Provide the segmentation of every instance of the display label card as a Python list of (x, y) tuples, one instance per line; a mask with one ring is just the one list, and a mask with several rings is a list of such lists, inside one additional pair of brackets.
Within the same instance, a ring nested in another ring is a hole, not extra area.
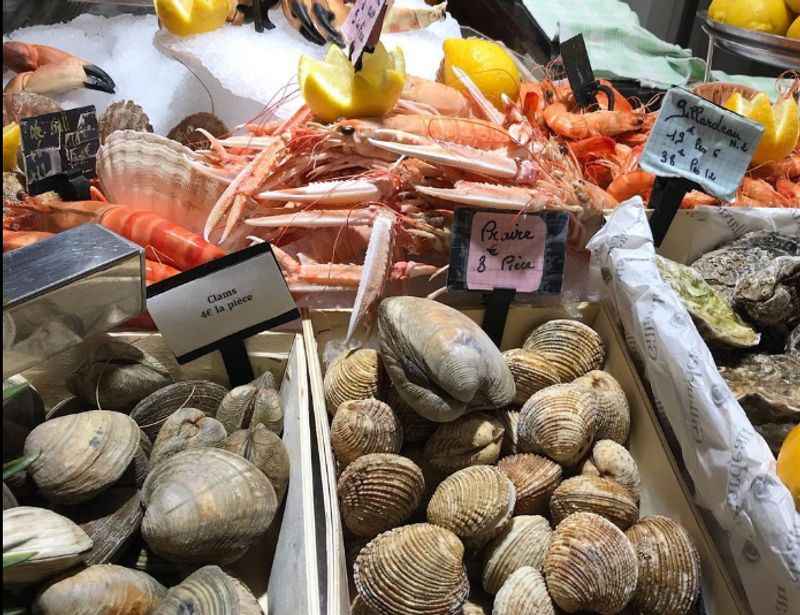
[(763, 133), (763, 127), (758, 123), (716, 105), (683, 89), (673, 88), (666, 94), (656, 123), (647, 142), (640, 163), (642, 169), (663, 177), (682, 177), (699, 185), (706, 191), (724, 200), (733, 200)]
[(455, 290), (490, 291), (497, 289), (512, 289), (520, 293), (559, 294), (562, 286), (569, 215), (561, 212), (549, 212), (529, 214), (457, 208), (455, 215), (448, 282), (448, 287)]
[(150, 314), (179, 363), (185, 363), (226, 345), (299, 318), (299, 313), (268, 243), (262, 243), (211, 262), (148, 287), (147, 307)]
[(353, 65), (359, 65), (359, 60), (366, 46), (374, 46), (378, 41), (387, 7), (387, 0), (356, 0), (341, 29), (342, 34), (348, 45), (348, 55)]

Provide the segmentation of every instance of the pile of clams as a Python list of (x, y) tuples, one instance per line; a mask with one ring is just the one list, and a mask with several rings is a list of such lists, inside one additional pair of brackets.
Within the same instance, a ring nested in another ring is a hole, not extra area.
[(4, 422), (24, 444), (4, 447), (4, 461), (23, 455), (33, 460), (10, 484), (4, 483), (3, 557), (21, 560), (3, 571), (4, 588), (11, 590), (21, 604), (42, 615), (176, 615), (186, 613), (262, 614), (261, 608), (251, 590), (234, 576), (230, 567), (255, 547), (260, 549), (287, 491), (290, 459), (282, 441), (283, 411), (272, 374), (266, 373), (248, 385), (229, 389), (209, 381), (176, 379), (178, 371), (131, 344), (111, 339), (94, 348), (65, 384), (72, 395), (46, 409), (33, 386), (4, 404)]
[(700, 593), (699, 556), (686, 531), (677, 523), (661, 517), (639, 517), (640, 480), (637, 464), (625, 447), (631, 427), (627, 396), (612, 375), (603, 370), (606, 353), (604, 342), (594, 330), (577, 320), (551, 320), (532, 330), (522, 347), (501, 353), (478, 326), (455, 309), (425, 299), (396, 297), (383, 300), (379, 308), (379, 349), (352, 349), (335, 359), (325, 374), (325, 392), (332, 418), (332, 445), (338, 465), (338, 495), (355, 587), (352, 613), (375, 615), (543, 615), (580, 612), (685, 615), (692, 611)]

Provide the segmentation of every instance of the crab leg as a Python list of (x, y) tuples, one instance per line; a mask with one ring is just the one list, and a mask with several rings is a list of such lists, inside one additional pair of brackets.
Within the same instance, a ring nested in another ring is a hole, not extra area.
[(293, 227), (298, 228), (320, 228), (341, 227), (345, 225), (358, 226), (372, 225), (376, 214), (368, 209), (357, 209), (350, 211), (329, 211), (325, 210), (315, 211), (303, 211), (294, 213), (269, 216), (245, 220), (245, 224), (256, 227), (271, 228)]
[(263, 201), (289, 201), (306, 203), (311, 202), (317, 202), (328, 205), (352, 204), (377, 200), (381, 197), (381, 189), (373, 182), (362, 180), (346, 180), (342, 181), (316, 182), (298, 188), (263, 192), (255, 196), (256, 200)]

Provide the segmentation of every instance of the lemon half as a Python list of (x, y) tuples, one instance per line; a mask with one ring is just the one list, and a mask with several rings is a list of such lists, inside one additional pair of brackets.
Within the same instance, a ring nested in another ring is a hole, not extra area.
[(230, 0), (154, 0), (154, 7), (161, 23), (168, 31), (179, 36), (188, 36), (210, 31), (222, 27), (226, 20), (230, 6)]

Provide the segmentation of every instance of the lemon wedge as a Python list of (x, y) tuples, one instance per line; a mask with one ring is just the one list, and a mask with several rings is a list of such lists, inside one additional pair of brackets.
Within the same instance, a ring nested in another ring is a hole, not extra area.
[(512, 99), (518, 98), (520, 85), (520, 73), (513, 59), (505, 49), (495, 42), (473, 38), (466, 39), (448, 39), (443, 42), (444, 58), (444, 83), (466, 93), (466, 89), (453, 71), (453, 67), (458, 67), (465, 72), (486, 97), (498, 108), (502, 108), (501, 94), (505, 94)]
[[(798, 16), (789, 28), (786, 34), (787, 37), (800, 40), (800, 16)], [(798, 0), (798, 7), (800, 7), (800, 0)]]
[(12, 122), (3, 128), (3, 164), (4, 172), (9, 172), (14, 170), (17, 165), (17, 153), (20, 146), (21, 136), (20, 127), (16, 122)]
[(761, 164), (771, 161), (779, 161), (790, 155), (797, 145), (800, 138), (800, 111), (796, 102), (791, 97), (784, 99), (773, 105), (767, 95), (760, 92), (752, 101), (748, 101), (738, 93), (734, 93), (724, 103), (725, 108), (758, 122), (764, 127), (764, 133), (752, 160), (754, 164)]
[(188, 36), (210, 31), (219, 28), (224, 25), (230, 6), (230, 0), (154, 0), (155, 11), (162, 25), (173, 34), (180, 36)]
[(796, 426), (789, 433), (782, 445), (777, 460), (777, 472), (779, 477), (788, 488), (794, 498), (796, 508), (800, 512), (800, 426)]

